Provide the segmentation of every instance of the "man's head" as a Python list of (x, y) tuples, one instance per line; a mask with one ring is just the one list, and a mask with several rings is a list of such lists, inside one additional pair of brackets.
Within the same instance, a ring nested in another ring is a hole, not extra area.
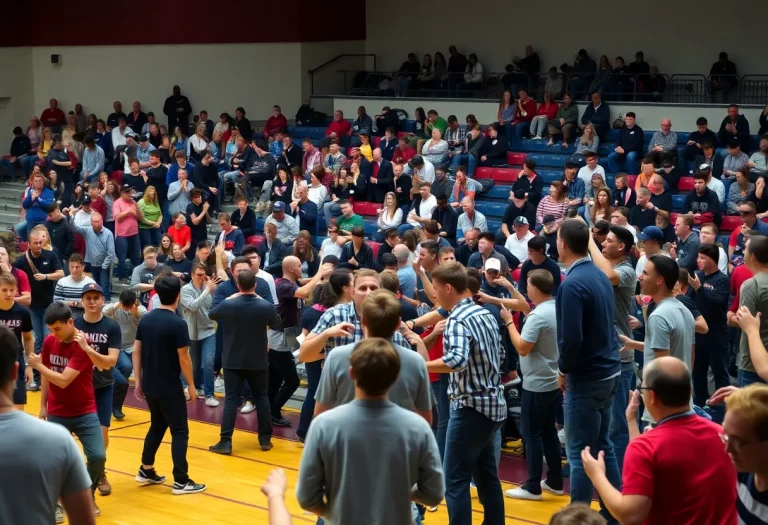
[[(399, 234), (396, 228), (392, 228), (385, 231), (385, 242), (391, 247), (393, 247), (400, 242)], [(330, 234), (330, 228), (329, 230), (329, 236)]]
[(706, 223), (701, 226), (699, 234), (700, 242), (702, 244), (716, 244), (719, 231), (717, 227), (714, 223)]
[(235, 276), (236, 283), (240, 293), (249, 293), (254, 291), (256, 287), (256, 274), (252, 270), (248, 269), (238, 272)]
[(378, 337), (386, 339), (391, 339), (398, 328), (400, 324), (401, 310), (401, 304), (394, 293), (386, 289), (380, 289), (369, 294), (362, 304), (362, 318), (361, 322), (365, 338), (374, 337)]
[(274, 223), (270, 222), (265, 224), (264, 231), (265, 231), (265, 235), (268, 241), (272, 243), (276, 240), (277, 236), (277, 227)]
[(172, 275), (166, 275), (157, 279), (154, 284), (154, 289), (160, 301), (161, 305), (173, 308), (174, 310), (177, 305), (179, 300), (182, 283), (180, 279)]
[(647, 226), (638, 234), (638, 238), (646, 255), (648, 256), (657, 254), (661, 249), (665, 240), (664, 234), (661, 229), (655, 226)]
[[(384, 270), (391, 270), (396, 272), (399, 266), (397, 257), (392, 253), (386, 253), (381, 256), (381, 264), (384, 268)], [(385, 282), (385, 272), (381, 272), (380, 276), (383, 288), (390, 289)], [(391, 291), (395, 292), (399, 291), (399, 280), (396, 287)], [(397, 281), (396, 275), (395, 280)]]
[(396, 257), (397, 261), (398, 267), (406, 267), (409, 263), (410, 250), (403, 244), (396, 244), (392, 250), (392, 254)]
[(732, 156), (736, 156), (740, 155), (741, 151), (741, 145), (738, 138), (733, 138), (729, 140), (727, 146), (728, 154)]
[(563, 221), (559, 229), (557, 243), (558, 251), (562, 260), (568, 261), (572, 261), (586, 256), (588, 252), (588, 247), (590, 235), (589, 227), (583, 221), (572, 219)]
[(400, 357), (390, 342), (381, 338), (369, 338), (357, 344), (349, 356), (350, 368), (349, 373), (356, 385), (356, 397), (385, 397), (389, 389), (398, 377), (400, 369)]
[(421, 243), (419, 251), (419, 262), (424, 269), (430, 272), (439, 265), (439, 261), (438, 255), (440, 247), (439, 242), (433, 240), (429, 240)]
[(363, 106), (359, 106), (357, 109), (357, 114), (359, 118), (362, 118), (366, 116), (366, 108)]
[(697, 264), (698, 269), (702, 271), (706, 276), (717, 271), (718, 271), (719, 254), (719, 250), (717, 246), (713, 244), (701, 244), (698, 249)]
[(493, 283), (501, 276), (501, 272), (502, 266), (500, 260), (494, 257), (489, 257), (485, 262), (483, 266), (483, 270), (485, 278), (488, 283)]
[(364, 228), (358, 226), (354, 226), (350, 231), (351, 239), (354, 245), (358, 247), (364, 243)]
[(76, 281), (81, 281), (84, 277), (84, 271), (85, 265), (84, 258), (80, 253), (75, 252), (70, 256), (68, 264), (71, 277)]
[(456, 262), (455, 249), (451, 246), (443, 246), (439, 251), (439, 264), (443, 264), (451, 262)]
[(738, 205), (738, 210), (739, 214), (742, 218), (742, 223), (751, 228), (754, 226), (757, 220), (756, 215), (757, 212), (755, 203), (749, 201), (745, 201)]
[(362, 269), (364, 270), (359, 270), (354, 274), (353, 287), (353, 300), (356, 310), (361, 311), (362, 305), (366, 298), (372, 293), (381, 288), (380, 280), (377, 272), (369, 269)]
[(690, 236), (693, 224), (693, 218), (687, 215), (678, 215), (675, 222), (674, 230), (677, 237), (683, 240), (687, 239), (689, 235)]
[(354, 214), (354, 210), (352, 204), (347, 200), (342, 200), (339, 204), (341, 213), (346, 219), (351, 218)]
[(101, 313), (105, 303), (104, 295), (101, 287), (95, 283), (91, 283), (84, 286), (82, 290), (81, 302), (86, 313), (93, 315), (97, 315)]
[(460, 204), (462, 209), (468, 216), (473, 214), (475, 210), (474, 199), (468, 196), (462, 199)]
[(622, 259), (628, 257), (634, 245), (634, 239), (632, 233), (626, 228), (619, 226), (611, 226), (605, 240), (602, 244), (603, 250), (603, 254), (607, 259), (612, 260)]
[(430, 220), (424, 224), (423, 230), (427, 239), (439, 241), (439, 237), (440, 229), (438, 222), (435, 220)]
[(513, 220), (513, 229), (518, 239), (524, 238), (529, 232), (530, 225), (528, 219), (524, 216), (519, 216)]
[(272, 218), (281, 223), (285, 218), (286, 206), (284, 202), (280, 201), (276, 201), (272, 207)]
[(768, 237), (761, 235), (754, 234), (749, 236), (746, 242), (746, 247), (744, 257), (745, 263), (750, 270), (754, 273), (764, 270), (763, 269), (768, 263)]
[(694, 182), (694, 190), (698, 196), (702, 196), (705, 194), (707, 189), (708, 173), (704, 173), (700, 171), (696, 171), (693, 176)]
[(435, 109), (430, 109), (427, 113), (427, 117), (429, 121), (429, 122), (434, 123), (439, 117), (438, 113)]
[(31, 253), (34, 257), (38, 257), (41, 253), (46, 240), (46, 236), (44, 232), (40, 231), (32, 231), (29, 236), (29, 241), (28, 245)]
[(53, 98), (51, 100), (50, 98), (49, 105), (50, 109), (54, 110), (58, 108), (58, 103), (57, 99)]
[(685, 363), (676, 357), (666, 356), (655, 359), (645, 366), (643, 372), (643, 384), (640, 388), (645, 408), (655, 420), (659, 420), (671, 413), (688, 410), (690, 406), (692, 376)]
[(207, 269), (205, 265), (201, 262), (195, 262), (192, 267), (191, 274), (191, 280), (193, 285), (197, 288), (201, 288), (205, 283), (207, 279), (207, 275), (206, 273)]
[(14, 303), (14, 299), (16, 295), (17, 287), (17, 282), (15, 277), (10, 273), (0, 273), (0, 304), (6, 305), (8, 307), (12, 307)]
[(642, 187), (637, 190), (636, 195), (636, 202), (638, 206), (643, 207), (650, 201), (651, 194), (647, 187)]
[(595, 169), (598, 163), (598, 159), (596, 154), (593, 152), (586, 152), (585, 155), (585, 160), (587, 165), (591, 170)]
[(625, 125), (626, 127), (631, 129), (635, 125), (636, 119), (636, 114), (633, 112), (627, 112), (625, 116)]
[(768, 386), (760, 384), (754, 384), (745, 388), (735, 391), (725, 399), (726, 413), (723, 425), (723, 432), (726, 444), (726, 450), (730, 456), (735, 466), (739, 472), (754, 472), (764, 474), (768, 469)]
[[(211, 252), (211, 247), (209, 241), (200, 241), (196, 247), (196, 251), (195, 255), (198, 261), (205, 263), (209, 259)], [(266, 231), (266, 225), (265, 228)]]
[(641, 284), (641, 290), (643, 294), (652, 296), (659, 293), (666, 294), (670, 293), (674, 288), (679, 275), (679, 267), (676, 261), (665, 255), (654, 255), (649, 257), (639, 279)]
[(707, 119), (703, 117), (699, 117), (696, 122), (697, 129), (699, 133), (703, 133), (702, 134), (706, 132), (708, 128), (708, 123)]
[(536, 269), (528, 273), (527, 280), (527, 288), (528, 296), (532, 302), (536, 305), (548, 300), (552, 300), (552, 294), (554, 287), (554, 279), (552, 275), (548, 270), (540, 269)]
[(77, 331), (74, 326), (74, 321), (72, 313), (69, 307), (62, 302), (56, 301), (49, 305), (45, 312), (44, 320), (51, 334), (60, 342), (71, 342)]
[(420, 184), (419, 189), (419, 193), (422, 199), (425, 200), (429, 198), (431, 194), (431, 183), (426, 181), (425, 181)]
[(433, 285), (438, 301), (443, 308), (450, 309), (461, 299), (467, 288), (467, 273), (465, 268), (461, 265), (457, 263), (446, 263), (448, 264), (438, 266), (431, 275)]
[(157, 266), (157, 262), (158, 248), (151, 246), (146, 246), (143, 251), (144, 264), (146, 269), (154, 270)]
[(494, 251), (494, 247), (495, 237), (493, 233), (489, 232), (484, 232), (479, 235), (478, 242), (478, 247), (479, 251), (484, 257), (488, 257)]
[(599, 92), (595, 91), (595, 92), (591, 94), (591, 100), (592, 102), (594, 107), (600, 106), (601, 102), (601, 96)]
[[(739, 114), (739, 106), (735, 104), (730, 104), (728, 108), (727, 112), (730, 119), (735, 121), (738, 118)], [(727, 54), (726, 56), (726, 61), (727, 59)]]
[(667, 119), (663, 119), (661, 122), (661, 130), (664, 135), (670, 134), (672, 126), (671, 120)]

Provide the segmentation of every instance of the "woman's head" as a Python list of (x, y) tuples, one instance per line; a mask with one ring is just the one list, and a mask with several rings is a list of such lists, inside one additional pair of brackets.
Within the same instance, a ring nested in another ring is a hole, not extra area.
[(510, 91), (506, 89), (503, 93), (502, 98), (502, 103), (507, 104), (511, 104), (512, 100), (512, 95)]
[(167, 135), (163, 135), (161, 141), (161, 147), (164, 148), (169, 149), (170, 147), (170, 137)]
[(33, 116), (29, 118), (29, 124), (30, 128), (32, 128), (36, 129), (40, 126), (40, 122), (38, 118), (39, 117)]
[(143, 195), (144, 201), (148, 203), (157, 203), (157, 195), (156, 188), (150, 185), (146, 189)]
[(244, 118), (246, 113), (244, 109), (245, 108), (239, 107), (237, 108), (236, 109), (236, 119), (239, 120), (240, 120)]
[(565, 93), (563, 97), (563, 101), (564, 105), (569, 106), (573, 103), (573, 98), (570, 93)]
[(298, 250), (302, 252), (308, 249), (311, 245), (311, 238), (309, 232), (305, 230), (299, 231), (296, 241), (296, 246)]
[(432, 58), (430, 54), (425, 54), (423, 57), (423, 64), (422, 64), (424, 68), (430, 68), (432, 65)]
[(363, 145), (369, 145), (370, 143), (370, 139), (369, 135), (362, 133), (364, 134), (360, 134), (359, 137)]
[(322, 177), (321, 173), (324, 173), (324, 169), (323, 171), (321, 167), (320, 173), (317, 172), (313, 170), (310, 175), (310, 185), (315, 187), (320, 185), (322, 182), (321, 177)]
[(433, 142), (439, 142), (441, 139), (441, 133), (440, 129), (436, 128), (435, 127), (432, 131), (431, 136)]
[(549, 193), (552, 199), (558, 202), (565, 198), (565, 188), (561, 181), (554, 181), (550, 186)]
[(469, 63), (474, 66), (477, 63), (478, 59), (475, 53), (471, 53), (468, 58)]
[(31, 184), (34, 189), (38, 191), (42, 190), (45, 183), (45, 178), (42, 173), (38, 172), (31, 175)]
[(593, 137), (594, 133), (594, 129), (593, 124), (590, 123), (586, 124), (583, 130), (583, 136), (587, 136), (591, 138)]
[(596, 202), (599, 206), (603, 207), (607, 206), (610, 201), (611, 195), (610, 191), (607, 187), (602, 187), (597, 191), (596, 198)]
[(384, 203), (387, 208), (390, 209), (397, 206), (397, 198), (395, 193), (393, 192), (388, 192), (385, 197), (385, 199)]
[(107, 188), (107, 193), (116, 199), (119, 195), (119, 187), (116, 181), (114, 180), (108, 180), (106, 188)]
[(736, 171), (736, 181), (740, 187), (745, 187), (748, 185), (749, 181), (748, 168), (744, 167)]
[(56, 185), (57, 181), (57, 172), (54, 170), (50, 170), (48, 175), (48, 179), (49, 181), (51, 186), (53, 187)]
[(198, 124), (197, 128), (196, 129), (196, 134), (200, 137), (204, 137), (205, 135), (206, 128), (205, 124)]
[(213, 142), (218, 143), (222, 142), (221, 141), (221, 133), (219, 130), (215, 130), (212, 135), (212, 138)]
[(175, 126), (173, 132), (175, 137), (180, 138), (184, 137), (184, 135), (180, 126)]
[(545, 104), (549, 104), (553, 102), (553, 95), (549, 92), (545, 92), (544, 95), (543, 99)]
[(170, 236), (167, 233), (162, 235), (161, 240), (161, 249), (162, 249), (164, 253), (169, 253), (173, 242)]
[(600, 68), (603, 69), (611, 69), (611, 66), (610, 61), (606, 55), (602, 55), (600, 58)]
[(50, 128), (46, 127), (47, 128), (44, 128), (42, 133), (43, 137), (44, 140), (48, 141), (52, 141), (52, 131)]
[(415, 111), (415, 118), (418, 122), (422, 122), (427, 119), (426, 118), (425, 110), (421, 107), (417, 107)]

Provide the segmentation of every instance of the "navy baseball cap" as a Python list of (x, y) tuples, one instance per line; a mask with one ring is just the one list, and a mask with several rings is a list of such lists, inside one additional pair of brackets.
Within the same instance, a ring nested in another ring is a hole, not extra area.
[(102, 288), (98, 284), (94, 282), (95, 283), (90, 283), (84, 286), (82, 290), (81, 296), (83, 296), (87, 293), (92, 292), (96, 292), (101, 294), (104, 295), (103, 292)]
[(655, 226), (646, 226), (637, 236), (638, 240), (643, 241), (652, 240), (657, 241), (660, 246), (664, 244), (665, 238), (664, 234), (661, 229)]
[(275, 201), (277, 202), (274, 202), (272, 207), (273, 211), (285, 211), (286, 207), (284, 202), (280, 201)]

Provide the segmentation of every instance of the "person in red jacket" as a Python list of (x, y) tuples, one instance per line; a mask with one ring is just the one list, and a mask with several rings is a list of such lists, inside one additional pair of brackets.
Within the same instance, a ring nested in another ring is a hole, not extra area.
[(407, 136), (401, 136), (398, 141), (398, 147), (393, 151), (391, 162), (394, 164), (405, 164), (416, 154), (416, 150), (410, 147)]
[(553, 94), (546, 92), (543, 97), (543, 101), (539, 106), (536, 115), (532, 120), (530, 126), (530, 133), (534, 140), (541, 140), (544, 132), (546, 130), (547, 122), (555, 118), (559, 107), (558, 103), (554, 101)]
[(525, 89), (519, 89), (519, 97), (516, 103), (517, 107), (515, 119), (512, 123), (512, 127), (517, 141), (521, 140), (523, 136), (528, 134), (530, 130), (530, 123), (536, 114), (537, 106), (536, 101), (530, 97)]
[(273, 106), (272, 114), (268, 119), (264, 128), (263, 136), (266, 140), (278, 133), (284, 133), (287, 129), (288, 124), (285, 116), (281, 112), (281, 108), (278, 104)]
[(334, 111), (334, 119), (325, 131), (326, 140), (329, 144), (332, 139), (337, 139), (342, 147), (347, 147), (350, 135), (352, 131), (351, 124), (345, 119), (341, 110)]
[(58, 100), (54, 98), (50, 100), (50, 107), (44, 110), (41, 115), (40, 120), (43, 126), (52, 128), (52, 133), (60, 133), (62, 128), (66, 122), (66, 115), (62, 110), (58, 108)]

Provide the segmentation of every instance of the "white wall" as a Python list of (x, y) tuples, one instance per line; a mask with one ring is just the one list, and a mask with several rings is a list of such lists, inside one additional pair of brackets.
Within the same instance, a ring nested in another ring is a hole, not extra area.
[(596, 61), (604, 53), (612, 60), (621, 54), (629, 63), (637, 50), (643, 50), (647, 61), (660, 67), (662, 73), (707, 73), (721, 51), (727, 51), (741, 73), (768, 74), (768, 67), (763, 52), (768, 2), (731, 3), (712, 0), (694, 3), (664, 0), (647, 0), (639, 2), (618, 2), (614, 0), (595, 0), (579, 3), (572, 0), (553, 0), (536, 4), (519, 0), (469, 3), (465, 0), (441, 0), (437, 2), (415, 2), (404, 0), (370, 1), (366, 3), (367, 31), (366, 51), (377, 54), (381, 70), (397, 69), (411, 51), (418, 54), (441, 52), (448, 58), (447, 47), (453, 43), (465, 55), (475, 51), (486, 71), (502, 71), (514, 53), (523, 57), (525, 45), (531, 44), (538, 49), (543, 71), (566, 62), (570, 64), (579, 48), (585, 48)]
[(35, 114), (32, 87), (32, 54), (30, 48), (0, 48), (0, 98), (5, 101), (0, 109), (0, 150), (3, 154), (7, 154), (7, 149), (13, 137), (12, 130), (17, 125), (25, 128), (29, 121), (29, 117)]
[[(358, 106), (363, 105), (370, 115), (377, 114), (384, 105), (406, 110), (412, 120), (417, 107), (421, 107), (426, 111), (434, 109), (445, 118), (454, 113), (462, 124), (467, 114), (473, 113), (481, 124), (488, 124), (497, 121), (498, 103), (493, 101), (456, 101), (441, 99), (394, 99), (372, 98), (346, 98), (333, 97), (334, 110), (342, 110), (345, 115), (355, 115)], [(660, 123), (663, 118), (671, 118), (673, 131), (694, 131), (696, 127), (696, 119), (702, 116), (708, 119), (709, 127), (717, 131), (722, 120), (726, 115), (725, 107), (652, 106), (648, 105), (611, 104), (611, 118), (617, 118), (619, 114), (634, 111), (637, 116), (637, 124), (646, 131), (655, 131), (660, 129)], [(749, 121), (751, 134), (756, 135), (759, 129), (759, 114), (765, 107), (749, 106), (741, 106), (741, 111)], [(579, 115), (583, 113), (586, 104), (579, 104)]]

